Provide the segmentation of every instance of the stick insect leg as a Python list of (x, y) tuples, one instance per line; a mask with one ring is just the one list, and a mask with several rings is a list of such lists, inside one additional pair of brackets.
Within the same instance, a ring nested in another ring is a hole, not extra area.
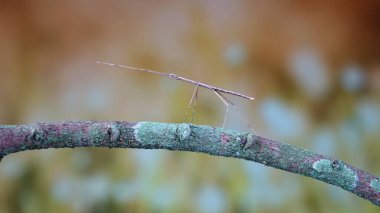
[(187, 119), (188, 113), (189, 111), (192, 106), (193, 111), (192, 109), (192, 116), (190, 120), (190, 123), (192, 123), (194, 119), (196, 103), (197, 103), (198, 91), (199, 85), (196, 85), (195, 89), (193, 93), (190, 101), (188, 107), (187, 107), (185, 116), (184, 120), (185, 124)]
[(215, 90), (212, 91), (223, 101), (223, 102), (226, 106), (226, 110), (223, 123), (223, 129), (225, 126), (226, 120), (229, 109), (229, 105), (227, 100), (225, 99), (221, 93)]
[(221, 97), (232, 106), (239, 116), (252, 132), (255, 133), (255, 132), (252, 127), (252, 126), (247, 120), (241, 113), (238, 109), (236, 105), (224, 95), (222, 93), (218, 92)]

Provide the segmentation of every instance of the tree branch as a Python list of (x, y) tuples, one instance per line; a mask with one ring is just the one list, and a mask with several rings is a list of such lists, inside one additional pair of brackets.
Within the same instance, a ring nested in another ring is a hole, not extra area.
[(380, 206), (380, 182), (379, 178), (345, 163), (340, 160), (325, 156), (291, 145), (278, 142), (250, 133), (239, 132), (218, 128), (188, 124), (179, 124), (148, 122), (134, 122), (116, 121), (106, 122), (84, 121), (68, 121), (52, 123), (41, 123), (26, 125), (0, 125), (0, 159), (8, 154), (26, 150), (54, 148), (97, 147), (120, 148), (161, 149), (196, 152), (202, 152), (207, 154), (245, 159), (290, 172), (308, 176), (342, 188), (372, 202), (374, 204)]

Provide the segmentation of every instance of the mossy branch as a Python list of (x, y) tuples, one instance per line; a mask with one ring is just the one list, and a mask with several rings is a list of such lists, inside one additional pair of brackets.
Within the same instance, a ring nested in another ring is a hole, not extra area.
[(148, 122), (136, 122), (112, 121), (108, 122), (84, 121), (67, 121), (52, 123), (39, 123), (27, 125), (0, 125), (0, 159), (8, 154), (26, 150), (54, 148), (97, 147), (119, 148), (164, 149), (181, 151), (200, 152), (212, 155), (239, 158), (252, 161), (276, 168), (314, 178), (342, 188), (372, 202), (374, 204), (380, 206), (380, 182), (379, 178), (345, 163), (340, 160), (325, 156), (291, 145), (278, 142), (250, 133), (240, 132), (208, 126), (202, 126), (183, 123), (179, 124)]

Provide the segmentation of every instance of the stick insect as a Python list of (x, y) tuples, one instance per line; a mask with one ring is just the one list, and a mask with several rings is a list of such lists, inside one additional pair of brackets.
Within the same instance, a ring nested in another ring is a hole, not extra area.
[(192, 107), (192, 113), (191, 122), (193, 122), (193, 118), (195, 113), (195, 108), (198, 95), (198, 91), (199, 87), (202, 87), (209, 90), (214, 92), (217, 96), (226, 106), (226, 110), (223, 123), (223, 129), (225, 126), (226, 120), (229, 109), (231, 105), (239, 115), (244, 121), (249, 128), (253, 131), (251, 126), (248, 122), (241, 114), (238, 110), (235, 104), (223, 94), (227, 94), (239, 97), (250, 100), (254, 100), (255, 98), (233, 91), (213, 86), (197, 81), (182, 77), (175, 74), (169, 73), (165, 73), (152, 70), (148, 69), (132, 67), (118, 64), (97, 61), (96, 63), (101, 64), (127, 69), (141, 71), (158, 75), (185, 82), (191, 84), (195, 85), (195, 89), (193, 93), (186, 112), (185, 119), (185, 123), (189, 111)]

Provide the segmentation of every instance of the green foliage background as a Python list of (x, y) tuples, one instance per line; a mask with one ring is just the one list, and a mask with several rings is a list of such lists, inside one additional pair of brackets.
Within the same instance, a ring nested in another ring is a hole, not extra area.
[[(194, 88), (183, 83), (148, 74), (114, 68), (96, 64), (97, 60), (168, 72), (256, 97), (253, 102), (230, 97), (259, 134), (339, 158), (353, 165), (379, 176), (380, 88), (380, 6), (377, 0), (352, 3), (345, 1), (216, 1), (135, 1), (21, 0), (17, 1), (5, 0), (0, 5), (0, 124), (19, 124), (65, 120), (110, 120), (183, 122), (186, 108)], [(241, 160), (209, 156), (202, 154), (158, 151), (104, 149), (63, 149), (22, 152), (5, 157), (0, 164), (0, 212), (332, 212), (374, 212), (379, 209), (366, 201), (335, 187), (307, 178)], [(200, 89), (194, 123), (221, 126), (225, 110), (223, 103), (213, 93)], [(230, 112), (227, 121), (227, 128), (244, 131), (248, 129), (236, 113)]]

